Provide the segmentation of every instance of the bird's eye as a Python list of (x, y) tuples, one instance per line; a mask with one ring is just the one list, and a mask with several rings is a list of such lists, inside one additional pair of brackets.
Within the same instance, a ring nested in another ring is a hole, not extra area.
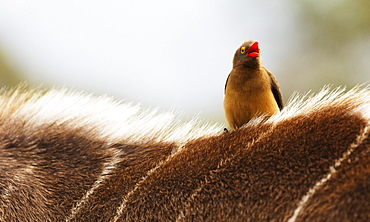
[(240, 49), (241, 54), (244, 54), (245, 52), (245, 47), (241, 47), (241, 51)]

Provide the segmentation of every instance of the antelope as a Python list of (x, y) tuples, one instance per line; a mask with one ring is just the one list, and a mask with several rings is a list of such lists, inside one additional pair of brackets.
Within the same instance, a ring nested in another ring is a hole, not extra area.
[(348, 91), (343, 88), (332, 89), (325, 87), (315, 95), (294, 95), (285, 108), (265, 121), (261, 118), (255, 118), (237, 130), (222, 133), (222, 124), (207, 124), (198, 119), (183, 122), (178, 114), (144, 109), (140, 106), (116, 101), (106, 96), (96, 96), (63, 88), (46, 90), (30, 90), (20, 87), (11, 89), (2, 89), (0, 99), (0, 221), (192, 221), (370, 221), (370, 89), (357, 87)]

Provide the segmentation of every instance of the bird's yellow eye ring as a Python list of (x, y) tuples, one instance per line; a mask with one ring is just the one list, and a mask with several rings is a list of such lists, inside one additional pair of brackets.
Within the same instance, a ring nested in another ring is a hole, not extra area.
[(241, 54), (244, 54), (245, 52), (245, 47), (241, 47), (241, 51), (240, 49)]

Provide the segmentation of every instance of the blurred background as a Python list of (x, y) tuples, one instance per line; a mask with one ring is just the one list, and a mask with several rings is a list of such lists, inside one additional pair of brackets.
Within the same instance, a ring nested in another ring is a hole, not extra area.
[(121, 100), (139, 103), (148, 108), (158, 107), (163, 111), (173, 110), (182, 112), (191, 117), (197, 115), (207, 121), (225, 123), (222, 106), (224, 85), (232, 66), (232, 58), (235, 51), (243, 41), (250, 39), (259, 40), (264, 65), (273, 72), (279, 81), (286, 102), (294, 91), (303, 93), (311, 90), (315, 93), (327, 83), (335, 86), (344, 85), (350, 88), (357, 84), (366, 83), (370, 80), (370, 0), (329, 0), (325, 1), (311, 0), (256, 1), (248, 0), (229, 1), (223, 0), (152, 1), (146, 0), (135, 1), (115, 0), (106, 1), (90, 0), (66, 0), (60, 1), (38, 0), (0, 0), (0, 86), (11, 86), (26, 81), (30, 86), (41, 85), (45, 87), (60, 86), (91, 92), (97, 95), (106, 94)]

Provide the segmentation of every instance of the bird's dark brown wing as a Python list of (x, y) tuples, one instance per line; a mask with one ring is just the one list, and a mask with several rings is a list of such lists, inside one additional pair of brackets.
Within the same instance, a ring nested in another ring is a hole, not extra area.
[(269, 71), (266, 69), (265, 69), (269, 76), (270, 76), (271, 82), (271, 89), (273, 93), (275, 99), (277, 103), (280, 110), (282, 110), (284, 106), (283, 103), (282, 96), (281, 92), (280, 87), (277, 80), (273, 74)]
[(229, 74), (226, 81), (224, 91), (225, 94), (226, 90), (226, 89), (229, 78), (230, 74)]

